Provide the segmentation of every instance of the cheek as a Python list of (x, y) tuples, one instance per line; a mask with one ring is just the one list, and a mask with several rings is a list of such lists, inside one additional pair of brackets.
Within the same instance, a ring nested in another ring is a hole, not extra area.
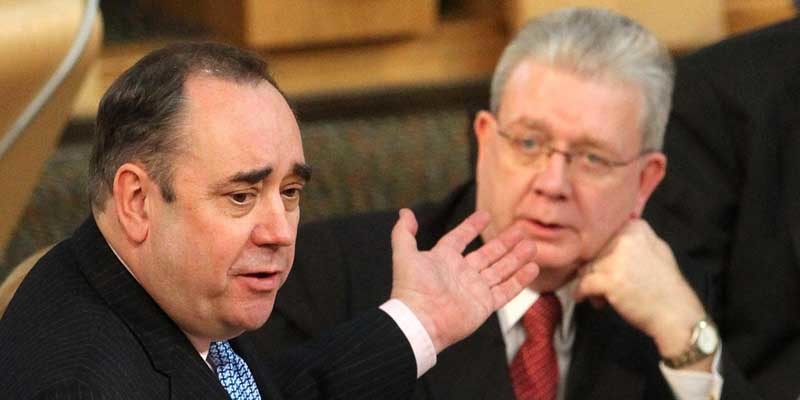
[(512, 222), (515, 211), (519, 206), (528, 190), (530, 183), (530, 177), (526, 176), (525, 171), (517, 167), (512, 167), (495, 157), (487, 157), (479, 168), (477, 176), (478, 191), (477, 200), (478, 209), (489, 211), (492, 218), (489, 231), (484, 236), (485, 240), (495, 236), (497, 232), (505, 228)]
[(617, 186), (616, 189), (600, 191), (578, 191), (576, 198), (583, 222), (581, 229), (581, 235), (586, 246), (585, 252), (593, 256), (630, 218), (635, 206), (635, 194), (621, 186)]
[(241, 261), (246, 254), (245, 249), (249, 246), (252, 227), (243, 220), (235, 220), (219, 216), (217, 219), (205, 219), (198, 221), (187, 234), (187, 245), (185, 250), (190, 252), (188, 262), (196, 271), (198, 276), (203, 275), (209, 277), (208, 282), (213, 282), (212, 286), (217, 287), (226, 285), (228, 273), (237, 262)]

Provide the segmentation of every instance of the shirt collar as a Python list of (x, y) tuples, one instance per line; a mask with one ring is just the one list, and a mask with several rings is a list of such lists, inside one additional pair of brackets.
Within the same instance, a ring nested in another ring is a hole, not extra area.
[(111, 249), (113, 253), (117, 258), (120, 262), (136, 281), (139, 282), (138, 278), (136, 276), (122, 258), (117, 252), (108, 240), (106, 240), (107, 246)]
[[(539, 293), (529, 288), (524, 288), (518, 295), (497, 311), (499, 321), (502, 332), (504, 336), (508, 335), (512, 328), (519, 323), (525, 313), (540, 297)], [(562, 310), (562, 321), (556, 328), (556, 334), (566, 338), (572, 330), (572, 316), (574, 312), (575, 302), (572, 293), (577, 280), (574, 279), (560, 288), (555, 293), (561, 304)]]

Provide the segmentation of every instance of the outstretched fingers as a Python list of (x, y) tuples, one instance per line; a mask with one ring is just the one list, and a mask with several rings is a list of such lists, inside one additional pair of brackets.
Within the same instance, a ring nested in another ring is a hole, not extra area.
[(529, 286), (539, 273), (539, 268), (537, 264), (533, 262), (528, 262), (520, 267), (516, 272), (507, 279), (496, 285), (491, 287), (495, 311), (502, 307), (519, 294), (524, 288)]
[(501, 258), (487, 267), (480, 270), (480, 274), (486, 283), (491, 287), (496, 285), (504, 281), (510, 277), (519, 269), (526, 264), (533, 261), (536, 251), (536, 247), (533, 241), (529, 240), (524, 240), (517, 243), (511, 250), (506, 252)]
[(490, 217), (488, 213), (484, 211), (476, 211), (459, 224), (459, 225), (445, 235), (438, 241), (435, 247), (440, 248), (444, 247), (461, 254), (469, 243), (472, 242), (489, 223)]
[(477, 250), (472, 252), (464, 258), (472, 268), (478, 271), (484, 270), (507, 254), (524, 238), (523, 232), (519, 229), (513, 227), (503, 231), (500, 235), (490, 241)]
[(537, 249), (534, 241), (524, 238), (523, 232), (516, 228), (512, 227), (505, 230), (499, 235), (479, 249), (469, 254), (466, 258), (470, 266), (479, 272), (482, 279), (491, 291), (495, 310), (501, 307), (520, 293), (522, 289), (530, 285), (539, 273), (539, 266), (533, 262)]

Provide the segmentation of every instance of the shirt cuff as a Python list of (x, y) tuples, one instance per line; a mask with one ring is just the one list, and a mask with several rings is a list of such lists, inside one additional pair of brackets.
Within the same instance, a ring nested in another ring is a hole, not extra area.
[(720, 365), (722, 346), (721, 344), (714, 356), (711, 372), (693, 371), (687, 371), (669, 368), (664, 362), (660, 362), (659, 366), (661, 371), (677, 399), (683, 400), (698, 399), (708, 400), (711, 399), (720, 399), (723, 382)]
[(437, 358), (435, 348), (429, 335), (422, 324), (414, 314), (402, 301), (395, 299), (391, 299), (380, 306), (380, 309), (387, 313), (395, 322), (404, 334), (411, 346), (416, 360), (417, 368), (417, 378), (419, 378), (436, 364)]

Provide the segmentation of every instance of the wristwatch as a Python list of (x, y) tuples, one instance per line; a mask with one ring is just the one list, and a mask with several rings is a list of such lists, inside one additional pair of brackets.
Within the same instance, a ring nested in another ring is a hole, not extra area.
[(716, 327), (708, 316), (695, 323), (692, 331), (689, 348), (678, 356), (672, 357), (664, 357), (663, 360), (667, 366), (674, 369), (678, 369), (710, 356), (713, 355), (719, 346), (719, 335)]

